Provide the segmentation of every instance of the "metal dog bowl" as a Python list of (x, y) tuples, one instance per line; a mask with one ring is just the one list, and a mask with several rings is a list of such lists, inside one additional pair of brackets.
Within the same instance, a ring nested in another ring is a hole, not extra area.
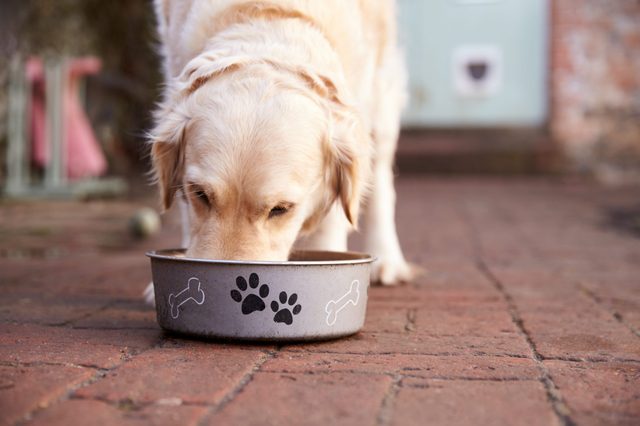
[(329, 339), (353, 334), (360, 330), (364, 323), (370, 275), (370, 265), (374, 259), (365, 254), (349, 252), (301, 251), (293, 253), (289, 262), (208, 260), (184, 257), (184, 250), (163, 250), (146, 253), (151, 260), (158, 323), (163, 329), (198, 336), (252, 340), (273, 340), (277, 341)]

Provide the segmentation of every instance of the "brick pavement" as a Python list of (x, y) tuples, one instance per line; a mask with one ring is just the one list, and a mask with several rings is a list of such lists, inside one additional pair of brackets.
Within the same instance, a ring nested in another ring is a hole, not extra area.
[(142, 201), (1, 203), (0, 212), (0, 424), (296, 424), (395, 425), (430, 424), (555, 425), (640, 424), (640, 189), (605, 189), (578, 182), (553, 182), (545, 180), (447, 179), (408, 177), (398, 180), (400, 234), (409, 258), (430, 271), (410, 285), (371, 289), (365, 330), (353, 337), (324, 343), (278, 345), (200, 341), (164, 334), (155, 323), (154, 312), (140, 302), (140, 293), (151, 276), (143, 250), (177, 245), (175, 216), (168, 215), (164, 232), (144, 242), (135, 242), (126, 233), (126, 220)]

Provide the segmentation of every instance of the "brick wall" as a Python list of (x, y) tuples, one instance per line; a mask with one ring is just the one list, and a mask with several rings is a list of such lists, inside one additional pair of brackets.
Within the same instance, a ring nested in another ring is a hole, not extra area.
[(552, 0), (552, 18), (551, 129), (553, 137), (558, 141), (576, 169), (594, 172), (600, 178), (607, 181), (636, 180), (640, 177), (640, 0)]

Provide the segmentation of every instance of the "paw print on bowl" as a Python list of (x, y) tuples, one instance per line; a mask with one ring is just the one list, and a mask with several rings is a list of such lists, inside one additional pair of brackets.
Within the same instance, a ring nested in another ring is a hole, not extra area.
[[(279, 295), (280, 304), (275, 300), (271, 302), (271, 309), (275, 314), (273, 320), (277, 323), (284, 323), (288, 325), (292, 325), (294, 316), (299, 314), (301, 310), (301, 305), (296, 303), (298, 297), (296, 293), (292, 293), (288, 298), (287, 293), (283, 291)], [(280, 305), (283, 305), (282, 309)], [(290, 306), (285, 306), (287, 304)]]
[[(263, 311), (266, 307), (264, 300), (269, 294), (269, 289), (268, 285), (264, 284), (260, 286), (259, 276), (255, 273), (250, 274), (248, 284), (244, 277), (240, 276), (236, 277), (236, 285), (238, 289), (231, 290), (230, 294), (232, 299), (236, 302), (241, 304), (241, 310), (244, 315), (248, 315), (256, 311)], [(259, 287), (258, 293), (243, 294), (249, 289), (255, 289)]]

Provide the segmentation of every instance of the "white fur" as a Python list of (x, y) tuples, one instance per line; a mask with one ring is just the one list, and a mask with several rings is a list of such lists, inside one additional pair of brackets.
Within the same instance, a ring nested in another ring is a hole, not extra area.
[[(285, 260), (295, 241), (302, 248), (346, 250), (348, 232), (357, 222), (359, 207), (368, 191), (370, 198), (364, 217), (366, 224), (366, 249), (379, 259), (374, 266), (374, 279), (388, 285), (411, 278), (411, 269), (403, 257), (395, 227), (395, 197), (392, 168), (399, 129), (399, 117), (405, 98), (405, 71), (396, 45), (395, 8), (392, 0), (361, 1), (355, 0), (301, 0), (255, 1), (253, 7), (240, 0), (155, 0), (167, 85), (152, 134), (154, 167), (166, 207), (170, 205), (177, 189), (184, 191), (186, 202), (180, 201), (183, 220), (183, 240), (188, 254), (195, 257)], [(152, 302), (154, 292), (147, 287), (145, 298)], [(281, 215), (271, 216), (283, 206), (287, 207)]]

